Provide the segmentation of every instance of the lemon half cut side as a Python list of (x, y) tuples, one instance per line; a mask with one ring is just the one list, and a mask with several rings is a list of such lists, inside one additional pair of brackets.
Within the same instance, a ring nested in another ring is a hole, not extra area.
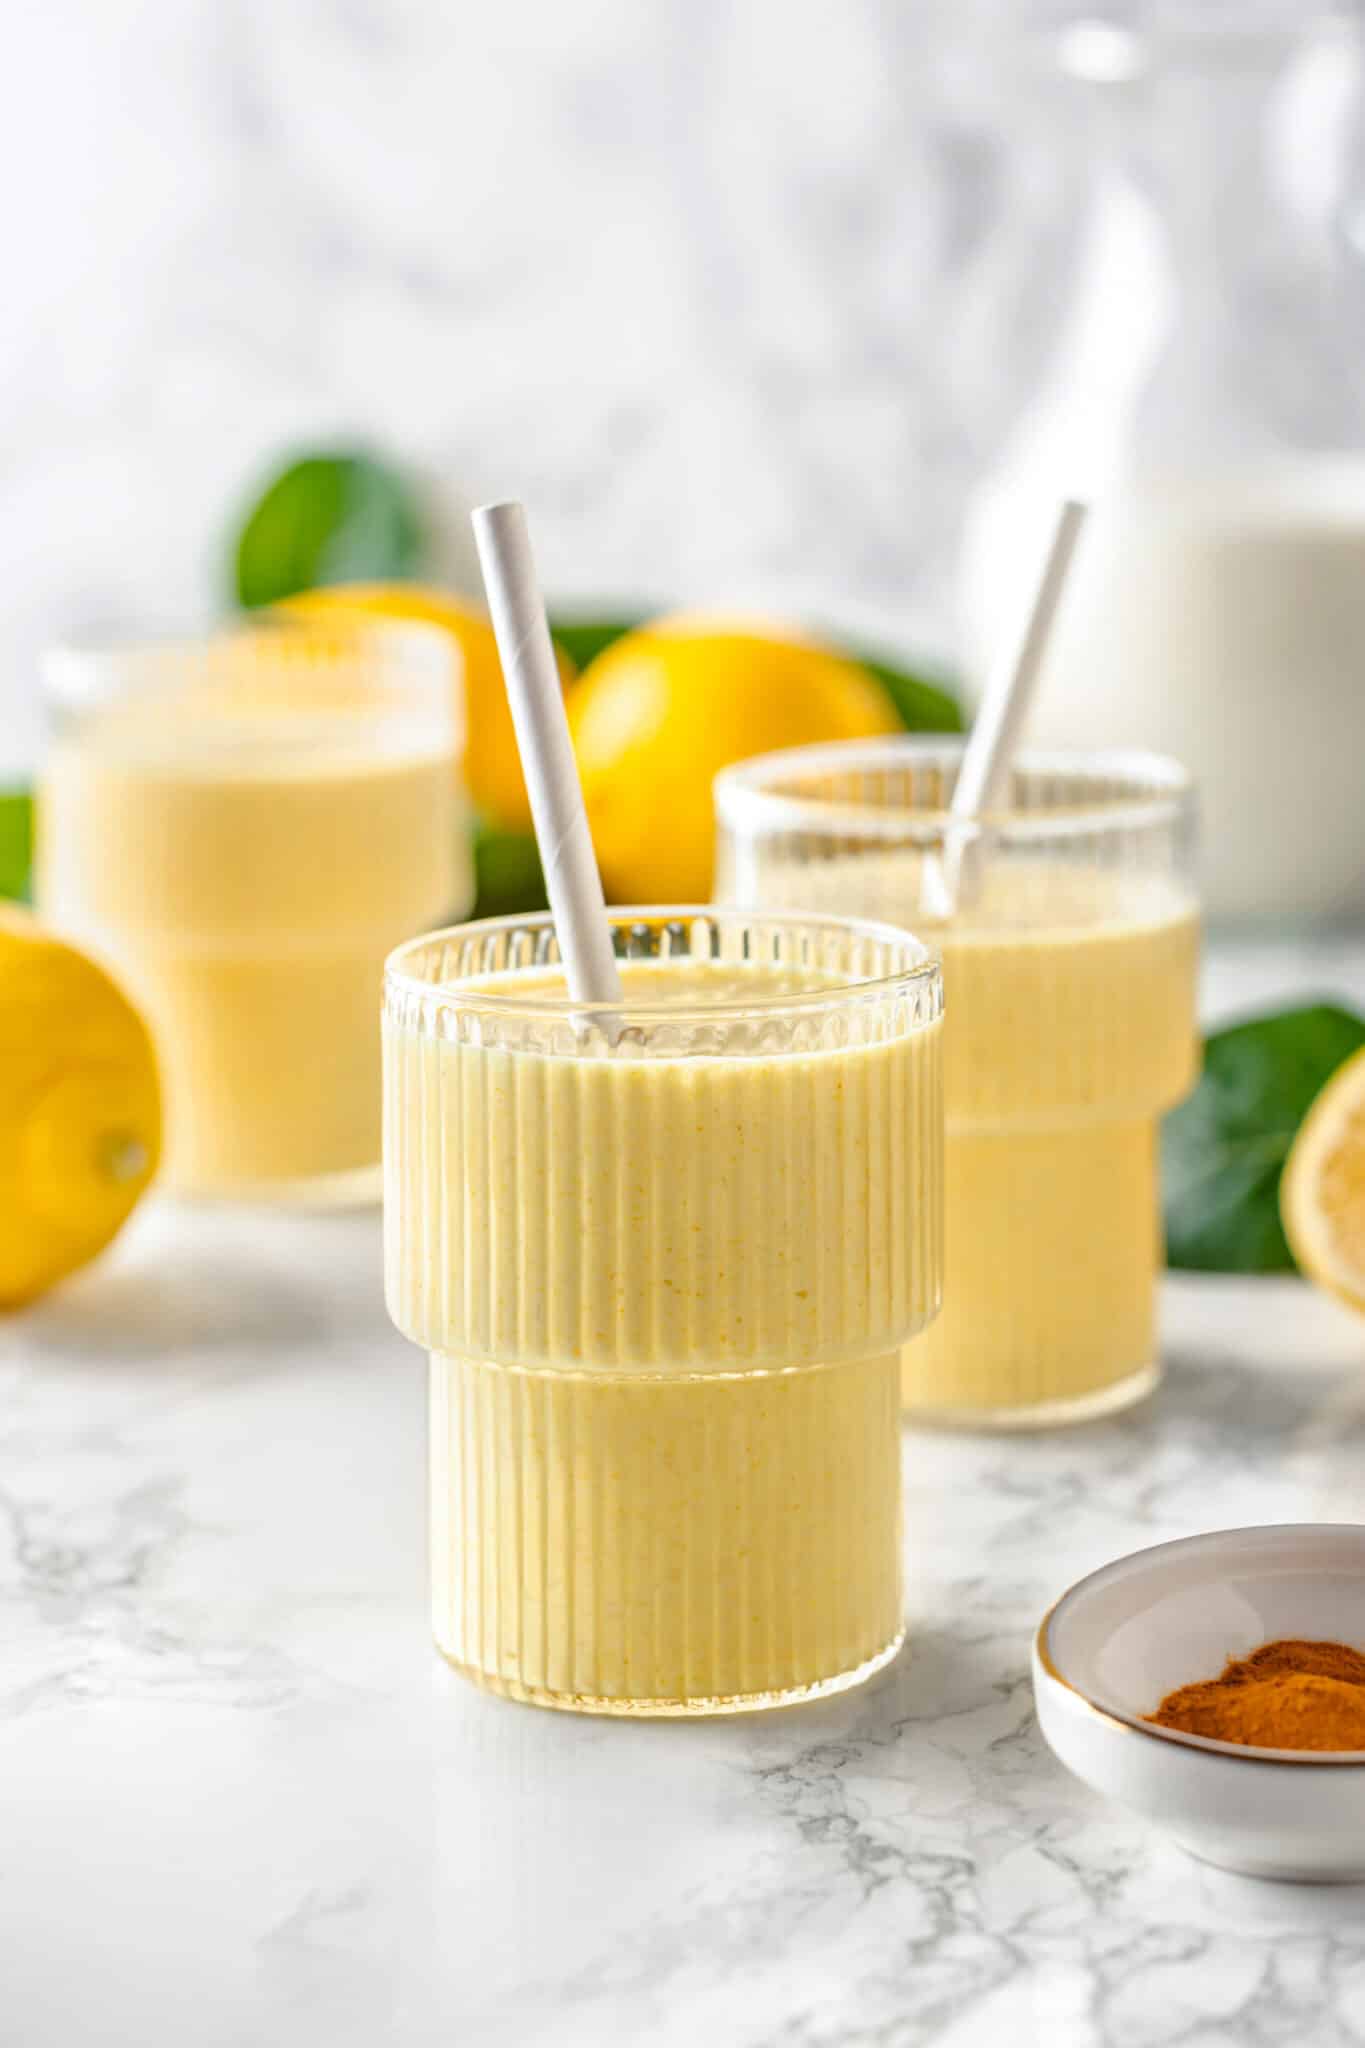
[(1365, 1312), (1365, 1051), (1352, 1054), (1318, 1093), (1293, 1141), (1282, 1178), (1280, 1196), (1282, 1219), (1290, 1247), (1301, 1270), (1309, 1277)]

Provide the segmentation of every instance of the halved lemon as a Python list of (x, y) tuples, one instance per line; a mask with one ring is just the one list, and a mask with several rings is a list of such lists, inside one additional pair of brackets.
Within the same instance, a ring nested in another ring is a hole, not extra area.
[(0, 905), (0, 1309), (27, 1301), (93, 1258), (120, 1230), (155, 1173), (161, 1148), (161, 1102), (156, 1059), (149, 1031), (138, 1012), (102, 968), (14, 905)]
[(1365, 1311), (1365, 1051), (1352, 1054), (1316, 1096), (1292, 1144), (1281, 1181), (1280, 1200), (1284, 1229), (1296, 1261), (1305, 1275)]

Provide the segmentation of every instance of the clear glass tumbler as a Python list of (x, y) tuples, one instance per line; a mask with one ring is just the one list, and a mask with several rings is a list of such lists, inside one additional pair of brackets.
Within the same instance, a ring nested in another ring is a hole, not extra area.
[(393, 955), (385, 985), (385, 1198), (387, 1295), (397, 1327), (430, 1353), (433, 1618), (437, 1646), (465, 1674), (505, 1696), (571, 1709), (633, 1715), (706, 1713), (777, 1704), (854, 1685), (890, 1659), (902, 1639), (897, 1347), (936, 1313), (941, 1265), (941, 986), (937, 964), (908, 933), (851, 921), (668, 907), (611, 914), (624, 1000), (608, 1011), (568, 1000), (549, 918), (493, 920), (422, 938)]
[(447, 640), (430, 629), (267, 623), (192, 643), (53, 652), (46, 668), (54, 731), (40, 787), (37, 884), (42, 913), (113, 963), (151, 1022), (161, 1058), (167, 1105), (167, 1179), (177, 1191), (253, 1199), (329, 1202), (377, 1198), (381, 1176), (381, 1077), (377, 995), (385, 956), (402, 939), (468, 907), (473, 892), (459, 781), (459, 679)]
[(718, 894), (736, 904), (870, 915), (914, 925), (941, 953), (945, 985), (946, 1253), (944, 1314), (903, 1353), (903, 1400), (915, 1416), (951, 1423), (1031, 1426), (1092, 1416), (1140, 1399), (1156, 1382), (1155, 1289), (1161, 1251), (1157, 1177), (1157, 1119), (1189, 1089), (1197, 1069), (1196, 995), (1199, 919), (1192, 883), (1193, 805), (1189, 781), (1175, 763), (1148, 755), (1034, 754), (1020, 760), (1006, 805), (966, 827), (956, 913), (947, 922), (928, 914), (925, 877), (944, 857), (946, 812), (961, 758), (961, 743), (894, 739), (777, 753), (730, 769), (717, 780)]

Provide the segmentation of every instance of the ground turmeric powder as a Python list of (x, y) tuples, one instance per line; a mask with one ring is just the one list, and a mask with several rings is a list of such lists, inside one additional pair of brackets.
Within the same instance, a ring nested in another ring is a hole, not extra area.
[(1365, 1750), (1365, 1654), (1340, 1643), (1287, 1639), (1267, 1643), (1244, 1659), (1229, 1661), (1220, 1677), (1179, 1687), (1165, 1697), (1155, 1714), (1144, 1717), (1154, 1724), (1213, 1739), (1252, 1747), (1330, 1751)]

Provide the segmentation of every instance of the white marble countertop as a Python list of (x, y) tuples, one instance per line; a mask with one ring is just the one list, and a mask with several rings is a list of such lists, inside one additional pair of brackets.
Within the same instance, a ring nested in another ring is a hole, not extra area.
[(650, 2048), (834, 2048), (834, 2044), (1195, 2048), (1365, 2041), (1365, 1890), (1259, 1885), (1204, 1869), (1068, 1778), (1043, 1748), (1032, 1715), (1026, 1655), (1038, 1614), (1071, 1579), (1123, 1550), (1201, 1529), (1256, 1520), (1360, 1517), (1365, 1456), (1365, 1327), (1296, 1282), (1169, 1281), (1163, 1297), (1167, 1382), (1153, 1403), (1106, 1425), (1039, 1438), (906, 1436), (910, 1644), (899, 1664), (859, 1693), (783, 1714), (686, 1725), (585, 1721), (492, 1701), (448, 1675), (429, 1648), (425, 1617), (423, 1360), (388, 1328), (380, 1298), (378, 1217), (284, 1218), (151, 1204), (106, 1261), (0, 1329), (0, 2039), (7, 2048), (269, 2048), (652, 2044)]
[(489, 1700), (448, 1675), (429, 1650), (424, 1609), (424, 1362), (385, 1324), (375, 1216), (288, 1220), (153, 1207), (106, 1263), (0, 1330), (0, 2039), (10, 2048), (132, 2044), (631, 2044), (1062, 2043), (1066, 2046), (1359, 2041), (1365, 2034), (1365, 1894), (1249, 1884), (1202, 1869), (1067, 1778), (1040, 1745), (1026, 1676), (1029, 1635), (1047, 1601), (1081, 1572), (1134, 1545), (1245, 1520), (1359, 1516), (1365, 1443), (1365, 1330), (1296, 1282), (1172, 1281), (1165, 1292), (1167, 1383), (1154, 1403), (1112, 1424), (1045, 1438), (906, 1436), (910, 1645), (901, 1663), (860, 1693), (782, 1714), (688, 1725), (583, 1721)]

